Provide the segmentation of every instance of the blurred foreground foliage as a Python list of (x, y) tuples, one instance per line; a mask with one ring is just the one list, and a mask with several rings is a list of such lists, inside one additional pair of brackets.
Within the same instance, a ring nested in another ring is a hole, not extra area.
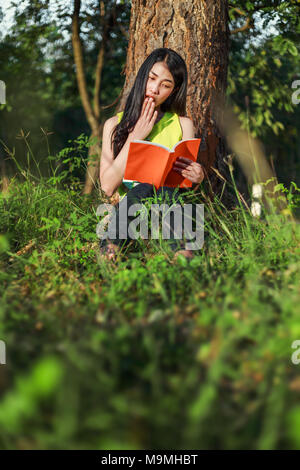
[(280, 183), (274, 192), (288, 195), (288, 206), (281, 212), (263, 212), (260, 219), (252, 217), (247, 208), (239, 203), (233, 211), (227, 211), (219, 200), (207, 201), (201, 189), (198, 194), (187, 193), (185, 202), (204, 200), (205, 206), (205, 242), (192, 261), (181, 258), (175, 263), (165, 240), (149, 240), (147, 248), (140, 239), (113, 264), (99, 259), (96, 226), (99, 221), (96, 211), (100, 201), (95, 195), (82, 197), (77, 180), (63, 174), (37, 180), (30, 172), (21, 168), (23, 181), (13, 180), (6, 193), (0, 193), (0, 338), (6, 343), (7, 363), (0, 366), (0, 448), (7, 449), (300, 449), (299, 366), (292, 362), (292, 343), (300, 337), (299, 314), (299, 224), (292, 214), (299, 205), (299, 188), (294, 184), (289, 190)]

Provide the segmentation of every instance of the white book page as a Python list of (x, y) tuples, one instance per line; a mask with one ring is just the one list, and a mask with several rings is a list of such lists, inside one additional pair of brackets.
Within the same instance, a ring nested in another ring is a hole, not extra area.
[(175, 144), (171, 150), (167, 147), (161, 144), (148, 141), (142, 140), (136, 140), (138, 139), (131, 141), (134, 142), (145, 144), (149, 144), (151, 145), (160, 147), (166, 149), (168, 152), (173, 153), (175, 152), (176, 147), (180, 144), (185, 141), (198, 140), (198, 138), (195, 138), (191, 139), (181, 140)]
[(198, 140), (200, 138), (191, 138), (193, 139), (188, 139), (182, 140), (178, 142), (173, 146), (172, 151), (173, 152), (174, 152), (176, 147), (183, 142), (186, 141)]
[(167, 147), (161, 144), (148, 141), (142, 140), (134, 140), (131, 142), (135, 142), (145, 144), (149, 144), (154, 146), (163, 148), (167, 150), (169, 153), (170, 151), (171, 150)]

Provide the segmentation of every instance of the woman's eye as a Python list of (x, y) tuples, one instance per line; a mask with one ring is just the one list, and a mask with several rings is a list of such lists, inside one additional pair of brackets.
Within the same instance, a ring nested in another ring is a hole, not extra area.
[[(170, 89), (170, 86), (164, 85), (165, 88)], [(155, 78), (153, 77), (149, 77), (150, 80), (155, 80)]]

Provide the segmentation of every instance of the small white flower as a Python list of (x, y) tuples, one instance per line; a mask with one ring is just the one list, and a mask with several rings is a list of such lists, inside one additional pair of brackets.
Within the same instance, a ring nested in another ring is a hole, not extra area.
[(262, 196), (262, 185), (260, 184), (253, 184), (252, 189), (252, 196), (255, 198), (261, 198)]
[(6, 86), (4, 81), (0, 80), (0, 104), (6, 104)]
[(258, 202), (252, 202), (251, 207), (251, 212), (254, 217), (259, 217), (261, 214), (261, 204)]

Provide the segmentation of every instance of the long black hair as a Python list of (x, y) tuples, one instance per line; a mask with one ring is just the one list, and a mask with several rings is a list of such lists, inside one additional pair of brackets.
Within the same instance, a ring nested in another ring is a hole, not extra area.
[(136, 123), (140, 116), (146, 91), (146, 87), (150, 72), (153, 66), (157, 62), (165, 62), (169, 70), (173, 77), (175, 84), (173, 91), (165, 101), (161, 104), (160, 108), (162, 112), (174, 112), (181, 116), (185, 116), (186, 112), (186, 106), (187, 84), (188, 76), (186, 64), (182, 57), (178, 53), (171, 49), (167, 48), (158, 48), (153, 51), (146, 59), (141, 66), (137, 74), (135, 81), (126, 101), (124, 112), (121, 120), (115, 128), (112, 134), (111, 143), (113, 150), (114, 159), (118, 155), (126, 141), (129, 133), (133, 130)]

